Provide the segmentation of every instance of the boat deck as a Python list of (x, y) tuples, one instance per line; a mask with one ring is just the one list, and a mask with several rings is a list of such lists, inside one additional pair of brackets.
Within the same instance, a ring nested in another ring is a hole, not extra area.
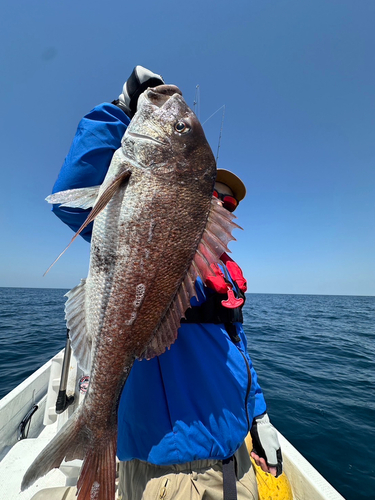
[(2, 486), (0, 493), (0, 499), (9, 500), (29, 500), (40, 490), (46, 488), (66, 485), (66, 477), (61, 470), (55, 469), (32, 485), (27, 491), (20, 492), (21, 482), (24, 474), (31, 463), (48, 442), (49, 442), (56, 432), (57, 423), (46, 427), (42, 432), (39, 437), (22, 440), (16, 443), (6, 455), (1, 462), (0, 471), (0, 483)]

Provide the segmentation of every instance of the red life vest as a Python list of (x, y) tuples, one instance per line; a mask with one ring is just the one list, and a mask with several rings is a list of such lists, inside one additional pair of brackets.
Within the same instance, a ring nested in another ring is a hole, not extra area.
[[(244, 302), (244, 298), (236, 298), (234, 295), (233, 288), (228, 276), (227, 278), (216, 262), (210, 266), (214, 274), (213, 276), (208, 276), (205, 281), (206, 286), (221, 294), (228, 294), (228, 300), (222, 300), (222, 305), (227, 308), (232, 309), (242, 306)], [(220, 260), (227, 269), (231, 277), (241, 292), (245, 293), (247, 290), (247, 283), (243, 275), (241, 268), (225, 253), (223, 253)]]
[[(203, 304), (191, 307), (185, 313), (185, 319), (180, 320), (183, 323), (224, 323), (230, 336), (235, 322), (243, 323), (242, 309), (245, 299), (245, 292), (247, 289), (246, 281), (240, 268), (225, 252), (221, 257), (222, 268), (216, 263), (211, 265), (212, 275), (207, 277), (204, 284), (215, 293), (208, 294), (206, 300)], [(237, 336), (233, 334), (234, 341), (238, 342)]]

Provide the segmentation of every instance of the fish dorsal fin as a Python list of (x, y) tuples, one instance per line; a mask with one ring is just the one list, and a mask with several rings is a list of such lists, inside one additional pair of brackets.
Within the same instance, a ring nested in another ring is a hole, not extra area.
[(234, 228), (241, 228), (232, 220), (237, 217), (222, 207), (221, 202), (213, 196), (210, 211), (206, 226), (192, 262), (171, 304), (158, 327), (150, 343), (139, 359), (150, 359), (163, 353), (176, 340), (181, 318), (185, 316), (185, 311), (191, 306), (190, 301), (193, 296), (197, 297), (195, 289), (195, 282), (198, 276), (204, 283), (207, 277), (214, 274), (210, 264), (217, 263), (224, 252), (229, 252), (227, 245), (230, 241), (235, 239), (231, 234)]
[(65, 207), (88, 209), (93, 207), (96, 201), (98, 196), (99, 190), (101, 186), (100, 185), (86, 188), (81, 188), (62, 191), (49, 195), (46, 199), (47, 202), (51, 204), (60, 204)]
[(91, 370), (91, 360), (92, 342), (93, 340), (86, 326), (85, 307), (85, 284), (86, 280), (81, 280), (81, 283), (71, 290), (65, 295), (68, 299), (65, 305), (65, 316), (70, 339), (73, 352), (78, 364), (86, 374), (89, 374)]

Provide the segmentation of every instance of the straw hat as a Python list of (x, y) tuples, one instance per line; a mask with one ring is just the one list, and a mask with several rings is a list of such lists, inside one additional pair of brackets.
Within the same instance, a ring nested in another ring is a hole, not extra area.
[(244, 184), (240, 178), (233, 173), (227, 170), (223, 169), (218, 169), (217, 172), (216, 182), (222, 183), (228, 186), (232, 191), (234, 195), (238, 202), (244, 199), (246, 195), (246, 189)]

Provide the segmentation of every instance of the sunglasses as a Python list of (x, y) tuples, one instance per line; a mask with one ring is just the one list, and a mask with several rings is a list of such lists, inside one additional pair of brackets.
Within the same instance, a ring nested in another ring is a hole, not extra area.
[(223, 202), (223, 207), (229, 211), (232, 212), (235, 210), (238, 205), (238, 201), (232, 196), (225, 194), (223, 194), (219, 193), (215, 188), (212, 195), (219, 199)]

